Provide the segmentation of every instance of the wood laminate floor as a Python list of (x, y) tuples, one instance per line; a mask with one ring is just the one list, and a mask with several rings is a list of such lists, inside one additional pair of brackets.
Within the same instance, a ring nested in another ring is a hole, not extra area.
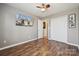
[(44, 45), (47, 44), (47, 43), (42, 40), (46, 40), (46, 38), (42, 38), (42, 39), (35, 40), (21, 45), (14, 47), (10, 48), (0, 51), (0, 56), (79, 56), (79, 52), (77, 47), (63, 43), (57, 41), (51, 40), (48, 41), (48, 45)]

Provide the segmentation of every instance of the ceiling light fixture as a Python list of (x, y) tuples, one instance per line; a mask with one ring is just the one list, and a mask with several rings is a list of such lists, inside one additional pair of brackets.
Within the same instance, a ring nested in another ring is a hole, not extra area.
[(41, 11), (44, 12), (49, 8), (50, 8), (50, 4), (41, 3), (43, 4), (40, 5), (35, 7), (40, 8)]

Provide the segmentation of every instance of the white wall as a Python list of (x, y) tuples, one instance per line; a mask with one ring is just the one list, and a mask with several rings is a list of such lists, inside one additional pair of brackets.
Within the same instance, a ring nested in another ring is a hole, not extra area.
[[(25, 26), (27, 27), (21, 26), (16, 26), (16, 13), (19, 12), (19, 11), (28, 16), (29, 15), (31, 15), (26, 12), (20, 10), (16, 8), (11, 7), (4, 4), (0, 4), (0, 48), (4, 48), (3, 47), (15, 44), (19, 43), (33, 39), (37, 38), (37, 28), (38, 30), (37, 25), (37, 18), (33, 16), (34, 23), (33, 26), (29, 27), (31, 26)], [(3, 42), (6, 41), (6, 43)]]
[(78, 33), (79, 31), (78, 27), (79, 29), (79, 23), (78, 25), (79, 21), (79, 12), (78, 8), (74, 9), (72, 10), (74, 11), (69, 12), (69, 14), (74, 13), (76, 13), (76, 28), (71, 29), (67, 28), (67, 32), (68, 30), (67, 34), (68, 38), (67, 36), (68, 40), (68, 42), (71, 43), (75, 44), (79, 44), (78, 42), (79, 40), (78, 36), (79, 37)]
[[(79, 28), (78, 30), (79, 26), (79, 23), (78, 25), (79, 19), (79, 9), (78, 8), (74, 8), (74, 9), (64, 11), (57, 14), (53, 15), (47, 18), (50, 20), (50, 29), (49, 27), (50, 31), (49, 33), (50, 37), (49, 35), (50, 39), (59, 41), (69, 43), (78, 45), (79, 44), (79, 40), (78, 36)], [(69, 29), (67, 26), (67, 22), (68, 24), (67, 20), (68, 22), (68, 15), (72, 13), (76, 13), (76, 28), (72, 29)]]
[(0, 47), (2, 45), (3, 39), (3, 27), (2, 23), (3, 25), (3, 21), (2, 18), (3, 20), (2, 14), (3, 16), (2, 12), (2, 8), (0, 4)]
[(61, 17), (52, 18), (51, 21), (51, 37), (54, 41), (55, 40), (63, 42), (67, 42), (67, 18), (66, 20), (67, 16), (59, 16)]

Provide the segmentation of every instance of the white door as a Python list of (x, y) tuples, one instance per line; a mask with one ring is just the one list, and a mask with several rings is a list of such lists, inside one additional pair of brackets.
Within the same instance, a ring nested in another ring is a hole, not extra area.
[(43, 20), (43, 25), (45, 28), (43, 30), (43, 35), (44, 37), (48, 37), (48, 21), (47, 20)]
[(38, 38), (43, 38), (43, 24), (42, 20), (39, 19), (38, 22)]

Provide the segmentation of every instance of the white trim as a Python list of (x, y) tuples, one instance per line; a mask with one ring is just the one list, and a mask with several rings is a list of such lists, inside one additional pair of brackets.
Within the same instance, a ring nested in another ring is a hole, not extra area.
[[(28, 42), (31, 41), (38, 39), (39, 38), (34, 38), (36, 39), (33, 39), (23, 42), (11, 45), (1, 48), (0, 49), (1, 50), (3, 50), (9, 48), (20, 45)], [(79, 50), (79, 46), (79, 45), (66, 42), (62, 42), (63, 43), (75, 46), (77, 46)], [(53, 39), (50, 38), (49, 40), (53, 40)], [(59, 40), (55, 40), (56, 41), (57, 41)], [(62, 41), (59, 41), (60, 42)]]
[[(67, 42), (60, 41), (58, 42), (66, 43), (64, 44), (72, 45), (78, 47), (79, 50), (79, 45)], [(50, 38), (49, 40), (53, 40), (53, 39)], [(56, 41), (57, 41), (59, 40), (55, 40)]]
[(36, 39), (33, 39), (26, 41), (15, 44), (11, 45), (1, 48), (0, 49), (1, 50), (2, 50), (13, 47), (19, 45), (26, 43), (30, 41), (36, 40), (38, 38), (34, 38)]

